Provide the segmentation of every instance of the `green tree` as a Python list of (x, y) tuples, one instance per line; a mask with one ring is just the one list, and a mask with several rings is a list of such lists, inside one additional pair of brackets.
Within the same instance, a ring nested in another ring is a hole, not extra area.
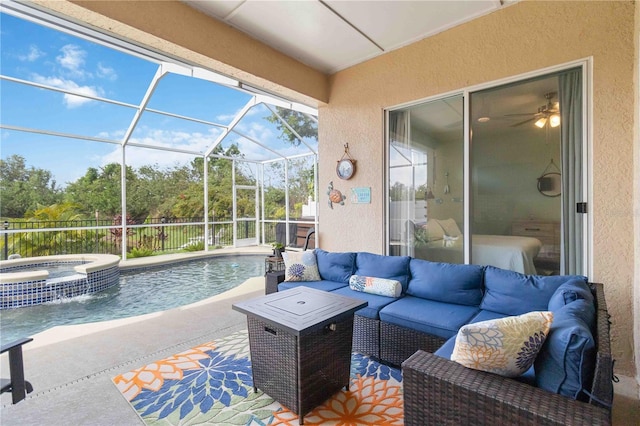
[(27, 212), (37, 209), (39, 205), (48, 205), (58, 203), (62, 198), (61, 190), (57, 188), (56, 181), (52, 179), (52, 172), (27, 166), (24, 157), (15, 154), (4, 160), (0, 160), (0, 217), (23, 218)]
[[(279, 138), (297, 147), (301, 142), (298, 136), (312, 139), (318, 141), (318, 133), (317, 122), (307, 115), (292, 110), (276, 107), (277, 115), (273, 113), (265, 119), (274, 124), (281, 133)], [(314, 195), (314, 174), (313, 165), (304, 160), (291, 160), (289, 163), (289, 195), (290, 213), (293, 217), (297, 217), (301, 216), (301, 206), (307, 203), (308, 197)], [(284, 208), (269, 208), (270, 211), (281, 211), (284, 213)], [(282, 119), (289, 125), (283, 124)]]
[[(94, 241), (96, 234), (92, 231), (85, 231), (67, 230), (69, 231), (28, 232), (16, 234), (13, 240), (13, 244), (8, 248), (11, 253), (18, 253), (22, 255), (41, 256), (59, 254), (64, 250), (74, 253), (80, 253), (86, 250), (86, 243)], [(52, 228), (61, 226), (61, 222), (72, 222), (82, 218), (78, 211), (81, 206), (71, 203), (61, 203), (48, 206), (43, 206), (26, 215), (27, 222), (35, 222), (34, 228)]]
[[(318, 139), (318, 135), (317, 122), (308, 116), (299, 112), (279, 107), (276, 107), (277, 114), (302, 138), (311, 138), (317, 141)], [(270, 122), (275, 124), (279, 131), (281, 131), (280, 139), (290, 142), (292, 145), (297, 146), (301, 143), (300, 139), (292, 132), (290, 128), (283, 123), (277, 115), (272, 113), (271, 115), (265, 118)]]
[[(88, 217), (92, 217), (97, 210), (103, 217), (111, 218), (121, 213), (121, 165), (116, 163), (110, 163), (99, 169), (89, 168), (83, 177), (68, 185), (65, 192), (65, 201), (81, 205), (81, 213)], [(148, 198), (140, 190), (140, 180), (135, 170), (128, 165), (126, 169), (127, 189), (127, 214), (136, 222), (141, 222), (147, 217), (149, 210)]]

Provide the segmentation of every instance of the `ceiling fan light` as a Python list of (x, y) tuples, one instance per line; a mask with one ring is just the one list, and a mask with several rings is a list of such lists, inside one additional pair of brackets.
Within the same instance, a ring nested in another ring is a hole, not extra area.
[(550, 122), (551, 127), (555, 128), (556, 127), (560, 125), (560, 116), (557, 114), (553, 114), (550, 118), (549, 122)]
[(538, 128), (542, 128), (545, 126), (547, 119), (544, 117), (543, 117), (539, 119), (534, 123)]

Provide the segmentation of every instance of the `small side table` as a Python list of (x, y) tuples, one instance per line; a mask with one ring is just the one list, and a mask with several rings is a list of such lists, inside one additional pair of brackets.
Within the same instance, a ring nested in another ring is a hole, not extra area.
[(281, 257), (271, 256), (269, 256), (265, 258), (265, 273), (277, 271), (284, 271), (285, 269), (284, 259)]
[(301, 286), (296, 288), (232, 304), (233, 309), (247, 315), (254, 390), (260, 389), (298, 415), (300, 424), (304, 424), (304, 416), (341, 389), (349, 387), (350, 368), (354, 315), (355, 311), (367, 305), (365, 301)]
[(285, 270), (281, 271), (277, 271), (267, 272), (265, 275), (265, 294), (269, 294), (274, 293), (278, 291), (278, 284), (285, 280)]
[(278, 284), (285, 280), (285, 266), (283, 258), (274, 256), (269, 256), (265, 258), (265, 294), (269, 294), (274, 293), (278, 291)]

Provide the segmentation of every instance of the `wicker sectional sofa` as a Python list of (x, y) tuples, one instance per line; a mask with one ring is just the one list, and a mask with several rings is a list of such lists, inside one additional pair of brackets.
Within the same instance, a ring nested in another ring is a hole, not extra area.
[[(368, 301), (368, 306), (355, 313), (353, 349), (392, 365), (402, 366), (406, 425), (440, 424), (611, 424), (613, 362), (610, 353), (609, 323), (602, 285), (589, 283), (582, 276), (529, 276), (489, 266), (438, 263), (402, 256), (385, 256), (363, 252), (332, 252), (316, 249), (315, 256), (321, 281), (284, 281), (277, 286), (279, 291), (303, 285)], [(532, 367), (520, 377), (512, 378), (468, 368), (450, 360), (458, 330), (466, 324), (524, 314), (532, 311), (553, 311), (555, 319), (545, 342)], [(400, 297), (390, 297), (354, 290), (348, 285), (352, 275), (397, 280), (403, 288)]]

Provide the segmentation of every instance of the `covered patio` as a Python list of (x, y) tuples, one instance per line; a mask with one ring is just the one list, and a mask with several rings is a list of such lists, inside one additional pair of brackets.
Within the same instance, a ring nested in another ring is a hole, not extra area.
[[(638, 321), (640, 273), (638, 223), (640, 156), (638, 143), (637, 48), (640, 14), (637, 4), (629, 2), (491, 2), (496, 9), (420, 40), (338, 68), (313, 66), (299, 56), (291, 56), (189, 6), (186, 2), (52, 2), (39, 0), (34, 2), (41, 9), (178, 58), (194, 66), (219, 73), (256, 89), (252, 96), (266, 96), (318, 109), (320, 143), (312, 156), (321, 158), (314, 172), (317, 236), (318, 245), (326, 250), (388, 252), (388, 191), (386, 177), (386, 109), (453, 92), (461, 88), (493, 82), (586, 58), (591, 66), (588, 82), (590, 121), (587, 138), (590, 161), (585, 177), (589, 187), (588, 279), (603, 283), (611, 312), (612, 348), (618, 378), (613, 414), (614, 424), (627, 424), (638, 416)], [(128, 413), (116, 418), (127, 403), (117, 401), (117, 394), (110, 394), (105, 404), (87, 405), (85, 399), (94, 385), (106, 392), (112, 366), (127, 366), (175, 352), (205, 333), (147, 346), (132, 336), (130, 342), (155, 355), (148, 357), (140, 351), (132, 361), (120, 358), (88, 367), (85, 375), (69, 380), (64, 371), (46, 386), (43, 394), (37, 394), (17, 406), (3, 407), (2, 420), (17, 424), (51, 410), (51, 420), (68, 421), (73, 411), (78, 423), (94, 423), (99, 416), (110, 420), (104, 424), (132, 421)], [(350, 203), (334, 209), (329, 205), (324, 189), (336, 176), (334, 161), (340, 159), (347, 141), (358, 164), (358, 172), (345, 189), (369, 187), (372, 195), (369, 204)], [(224, 301), (225, 323), (213, 338), (242, 327), (243, 318), (235, 315)], [(50, 353), (63, 360), (69, 350), (61, 343), (27, 351), (27, 356)], [(126, 326), (133, 334), (158, 331), (169, 324), (149, 319), (144, 329)], [(32, 368), (40, 378), (50, 374), (50, 363)], [(200, 224), (205, 242), (213, 235), (204, 218)], [(118, 341), (115, 330), (97, 333), (109, 341)], [(258, 295), (257, 282), (243, 296)], [(73, 391), (79, 399), (67, 398), (64, 389)], [(91, 404), (106, 397), (96, 392)], [(80, 349), (84, 345), (83, 338), (74, 339)], [(271, 240), (265, 236), (257, 242), (264, 245)], [(89, 346), (100, 341), (87, 336)]]

